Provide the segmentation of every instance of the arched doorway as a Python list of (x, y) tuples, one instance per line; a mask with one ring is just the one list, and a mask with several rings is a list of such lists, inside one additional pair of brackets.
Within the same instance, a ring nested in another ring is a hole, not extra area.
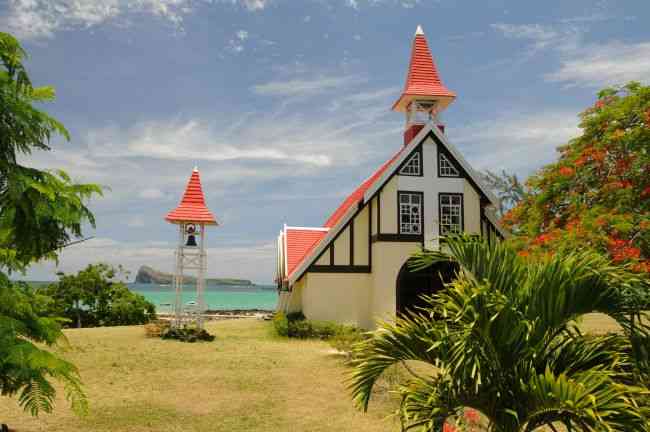
[(396, 297), (397, 314), (403, 314), (409, 311), (418, 311), (418, 307), (426, 306), (428, 304), (420, 297), (423, 295), (432, 295), (444, 288), (444, 284), (451, 282), (454, 278), (458, 268), (458, 265), (452, 262), (445, 262), (437, 263), (425, 269), (414, 271), (409, 267), (409, 261), (402, 266), (397, 278)]

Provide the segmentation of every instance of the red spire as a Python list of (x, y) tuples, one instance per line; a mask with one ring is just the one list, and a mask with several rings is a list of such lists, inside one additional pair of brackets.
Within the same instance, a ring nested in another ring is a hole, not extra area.
[(404, 89), (400, 97), (391, 108), (397, 111), (405, 111), (407, 106), (413, 99), (438, 100), (440, 104), (438, 111), (444, 108), (456, 97), (455, 93), (446, 88), (440, 79), (434, 62), (425, 37), (421, 27), (418, 25), (412, 46), (412, 51), (407, 78)]
[(188, 222), (201, 223), (215, 226), (217, 222), (214, 216), (206, 206), (201, 184), (198, 168), (194, 168), (181, 201), (178, 207), (167, 214), (165, 218), (168, 222), (175, 223)]

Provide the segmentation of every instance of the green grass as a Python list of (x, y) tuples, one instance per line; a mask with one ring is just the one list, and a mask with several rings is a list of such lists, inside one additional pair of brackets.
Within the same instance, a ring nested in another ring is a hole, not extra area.
[[(191, 344), (145, 337), (141, 326), (66, 330), (71, 345), (66, 354), (80, 369), (90, 403), (90, 414), (84, 418), (74, 416), (63, 399), (58, 400), (54, 413), (32, 418), (21, 410), (14, 399), (0, 397), (0, 420), (19, 432), (38, 431), (95, 431), (158, 431), (175, 432), (208, 431), (212, 432), (265, 431), (394, 431), (400, 429), (393, 418), (387, 418), (396, 407), (396, 402), (389, 394), (389, 388), (404, 377), (404, 372), (394, 368), (379, 384), (367, 415), (355, 410), (344, 384), (346, 368), (341, 357), (332, 354), (330, 346), (324, 341), (285, 339), (275, 336), (270, 322), (245, 319), (208, 323), (208, 330), (217, 336), (216, 342)], [(600, 333), (618, 330), (616, 323), (603, 315), (595, 314), (581, 319), (581, 326), (587, 331)]]
[(18, 407), (14, 399), (0, 397), (0, 421), (19, 431), (171, 431), (333, 431), (393, 431), (397, 426), (393, 419), (385, 419), (396, 405), (384, 389), (378, 393), (369, 413), (363, 414), (355, 410), (343, 382), (346, 370), (341, 357), (332, 354), (329, 345), (323, 341), (281, 339), (273, 335), (270, 323), (250, 319), (209, 323), (208, 330), (217, 336), (216, 342), (191, 344), (145, 338), (143, 328), (139, 326), (66, 330), (71, 346), (66, 354), (80, 369), (90, 404), (90, 414), (84, 418), (74, 416), (63, 399), (58, 400), (54, 413), (31, 418)]

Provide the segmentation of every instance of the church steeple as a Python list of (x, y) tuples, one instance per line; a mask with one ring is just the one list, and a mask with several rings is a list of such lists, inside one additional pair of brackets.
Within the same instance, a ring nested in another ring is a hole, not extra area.
[(413, 41), (410, 62), (405, 86), (400, 98), (394, 103), (392, 110), (406, 113), (405, 144), (407, 144), (428, 121), (437, 121), (436, 116), (446, 108), (456, 97), (455, 93), (446, 88), (440, 78), (425, 37), (422, 28), (418, 25)]

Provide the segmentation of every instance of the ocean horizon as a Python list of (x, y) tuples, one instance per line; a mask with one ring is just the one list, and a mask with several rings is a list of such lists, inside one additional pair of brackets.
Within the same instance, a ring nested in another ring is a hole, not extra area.
[[(204, 294), (206, 305), (209, 310), (255, 309), (274, 310), (276, 306), (278, 298), (275, 285), (252, 285), (248, 286), (222, 285), (206, 286)], [(128, 283), (128, 287), (132, 291), (142, 295), (156, 306), (157, 312), (170, 313), (174, 302), (175, 292), (172, 285)], [(183, 292), (183, 303), (196, 300), (196, 290), (195, 285), (185, 285)]]

